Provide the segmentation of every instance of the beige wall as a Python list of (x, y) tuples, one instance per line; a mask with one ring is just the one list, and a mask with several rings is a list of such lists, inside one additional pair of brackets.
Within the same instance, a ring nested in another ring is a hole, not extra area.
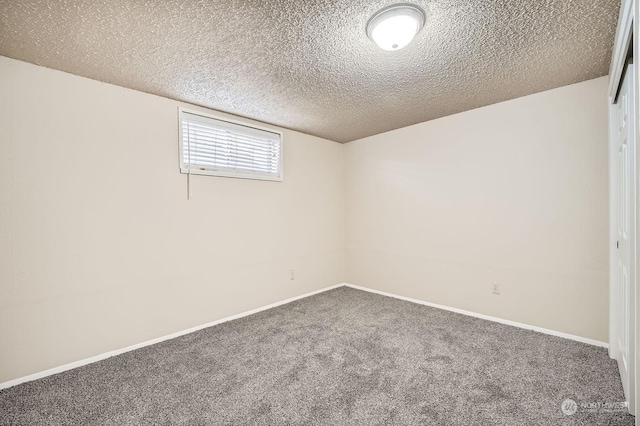
[[(608, 338), (608, 195), (606, 77), (474, 110), (356, 141), (346, 145), (347, 282), (358, 285), (606, 342)], [(501, 295), (491, 295), (491, 283), (501, 283)]]
[[(232, 315), (344, 281), (344, 147), (337, 143), (285, 130), (284, 161), (285, 179), (283, 183), (193, 176), (193, 200), (186, 201), (186, 178), (178, 172), (177, 102), (0, 57), (0, 383)], [(295, 269), (296, 281), (289, 281), (289, 269)]]
[[(607, 142), (606, 77), (428, 122), (343, 145), (285, 130), (285, 179), (283, 183), (193, 176), (193, 199), (187, 202), (185, 176), (178, 173), (177, 107), (184, 104), (0, 57), (0, 362), (0, 378), (2, 382), (158, 337), (345, 281), (367, 287), (607, 342)], [(494, 282), (503, 286), (499, 297), (489, 293)], [(296, 270), (296, 281), (289, 281), (289, 269)]]

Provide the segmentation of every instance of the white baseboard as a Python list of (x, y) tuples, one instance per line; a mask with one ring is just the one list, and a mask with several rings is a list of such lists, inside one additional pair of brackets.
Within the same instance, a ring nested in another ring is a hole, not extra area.
[(35, 380), (93, 363), (118, 355), (194, 332), (229, 321), (247, 316), (279, 306), (320, 293), (344, 286), (406, 301), (449, 311), (517, 327), (577, 341), (601, 347), (608, 348), (608, 344), (603, 342), (552, 330), (481, 314), (401, 296), (377, 290), (346, 283), (341, 283), (258, 308), (174, 333), (123, 348), (115, 350), (32, 374), (2, 383), (0, 383), (0, 389), (8, 388), (23, 383)]
[(490, 316), (460, 309), (418, 300), (364, 287), (345, 283), (345, 286), (402, 300), (432, 307), (470, 316), (504, 324), (524, 329), (532, 330), (538, 332), (568, 339), (604, 348), (608, 348), (608, 344), (603, 342), (552, 330), (526, 324)]
[(93, 363), (140, 348), (158, 343), (197, 331), (229, 321), (247, 316), (279, 306), (320, 293), (346, 285), (341, 283), (278, 302), (248, 311), (187, 329), (130, 346), (101, 354), (32, 374), (2, 383), (0, 383), (0, 389), (8, 388), (23, 383), (35, 380)]

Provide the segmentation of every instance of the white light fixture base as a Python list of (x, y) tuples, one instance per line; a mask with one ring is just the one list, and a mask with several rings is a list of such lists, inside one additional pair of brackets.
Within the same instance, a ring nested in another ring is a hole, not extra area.
[(403, 3), (390, 6), (379, 11), (371, 18), (367, 24), (366, 30), (368, 37), (376, 43), (382, 50), (392, 51), (401, 49), (410, 43), (424, 25), (426, 20), (424, 11), (416, 5), (410, 4)]

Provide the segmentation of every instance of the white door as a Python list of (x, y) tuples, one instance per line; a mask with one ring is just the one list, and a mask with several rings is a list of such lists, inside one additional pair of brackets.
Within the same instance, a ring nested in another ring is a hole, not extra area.
[(626, 401), (630, 404), (629, 411), (635, 413), (634, 367), (635, 335), (635, 229), (635, 143), (633, 133), (634, 126), (633, 77), (633, 64), (628, 64), (623, 78), (616, 103), (611, 106), (611, 159), (610, 157), (612, 196), (611, 227), (612, 235), (611, 276), (612, 280), (610, 300), (611, 316), (611, 327), (610, 346), (611, 356), (616, 359), (618, 364)]

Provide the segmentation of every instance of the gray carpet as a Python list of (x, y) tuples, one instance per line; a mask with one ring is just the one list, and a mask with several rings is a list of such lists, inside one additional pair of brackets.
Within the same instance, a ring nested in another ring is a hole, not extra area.
[[(53, 376), (0, 391), (0, 425), (182, 424), (239, 425), (287, 424), (516, 425), (632, 425), (635, 418), (605, 404), (624, 400), (617, 368), (605, 349), (343, 287), (312, 297)], [(567, 397), (577, 401), (577, 412), (570, 416), (562, 413), (561, 404)]]

